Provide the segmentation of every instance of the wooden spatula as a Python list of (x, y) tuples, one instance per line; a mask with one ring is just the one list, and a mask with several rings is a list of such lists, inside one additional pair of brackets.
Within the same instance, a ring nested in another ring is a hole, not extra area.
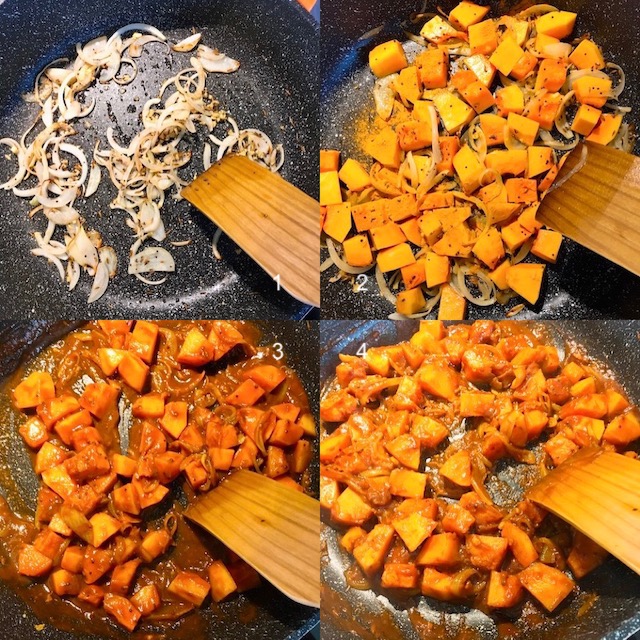
[(308, 606), (320, 607), (320, 517), (319, 502), (310, 497), (255, 472), (241, 470), (232, 474), (215, 489), (201, 497), (185, 512), (185, 516), (209, 531), (259, 572), (264, 577), (292, 600)]
[(302, 302), (318, 307), (320, 302), (319, 243), (319, 203), (279, 176), (245, 157), (229, 155), (224, 157), (182, 190), (182, 195), (216, 224), (262, 267), (283, 289)]
[(640, 574), (640, 461), (615, 453), (596, 448), (588, 448), (580, 451), (545, 477), (526, 494), (528, 498), (540, 504), (579, 530), (635, 571)]
[[(546, 225), (634, 273), (640, 276), (640, 158), (610, 147), (586, 142), (587, 158), (585, 166), (558, 188), (549, 192), (541, 203), (537, 217)], [(583, 145), (579, 145), (567, 159), (556, 181), (561, 180), (580, 160)]]

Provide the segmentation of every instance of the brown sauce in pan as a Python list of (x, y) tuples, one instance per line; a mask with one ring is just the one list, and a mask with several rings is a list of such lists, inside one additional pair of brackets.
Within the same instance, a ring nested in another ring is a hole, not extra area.
[[(166, 590), (178, 568), (206, 575), (205, 569), (213, 559), (227, 559), (228, 551), (211, 536), (188, 524), (180, 515), (196, 494), (182, 474), (170, 486), (171, 492), (161, 503), (148, 508), (142, 515), (144, 524), (154, 523), (156, 529), (170, 511), (177, 515), (178, 525), (173, 547), (156, 562), (141, 565), (136, 575), (136, 585), (155, 583), (160, 590), (163, 604), (131, 634), (114, 624), (101, 607), (96, 609), (74, 598), (60, 598), (52, 593), (46, 580), (27, 578), (18, 574), (16, 560), (20, 547), (34, 538), (37, 532), (33, 512), (35, 494), (31, 489), (37, 485), (33, 470), (16, 470), (11, 451), (16, 447), (27, 448), (18, 435), (5, 433), (0, 439), (0, 489), (4, 497), (0, 496), (0, 579), (8, 584), (33, 609), (40, 621), (67, 631), (79, 631), (118, 638), (131, 637), (145, 639), (170, 637), (177, 640), (208, 637), (206, 620), (193, 605), (176, 600)], [(285, 366), (287, 382), (265, 397), (257, 406), (264, 409), (275, 404), (289, 402), (301, 408), (301, 415), (310, 411), (305, 391), (296, 373), (286, 366), (286, 358), (271, 346), (257, 346), (261, 338), (260, 329), (248, 322), (231, 323), (243, 334), (252, 354), (238, 346), (221, 359), (202, 368), (173, 371), (165, 364), (186, 332), (196, 325), (207, 335), (210, 326), (208, 322), (162, 321), (160, 325), (158, 356), (151, 368), (149, 391), (168, 391), (172, 400), (183, 400), (192, 403), (197, 389), (202, 389), (207, 382), (215, 384), (222, 396), (228, 395), (242, 379), (243, 371), (259, 364)], [(13, 408), (10, 391), (31, 371), (51, 371), (56, 383), (56, 395), (70, 390), (80, 395), (85, 383), (106, 380), (95, 356), (96, 348), (109, 346), (107, 338), (96, 322), (88, 325), (47, 348), (13, 376), (0, 392), (0, 417), (6, 428), (17, 428), (25, 419), (24, 414)], [(122, 393), (117, 410), (94, 422), (109, 453), (124, 453), (136, 459), (142, 420), (132, 416), (131, 407), (138, 393), (122, 382)], [(248, 626), (257, 618), (258, 608), (246, 599), (234, 615)], [(213, 609), (218, 616), (225, 618), (224, 607), (207, 599), (204, 606)], [(292, 475), (304, 488), (310, 488), (308, 472)]]

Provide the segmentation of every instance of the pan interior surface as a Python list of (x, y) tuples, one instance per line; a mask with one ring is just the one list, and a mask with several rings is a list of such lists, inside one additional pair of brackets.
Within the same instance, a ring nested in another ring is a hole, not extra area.
[[(295, 0), (262, 1), (216, 0), (206, 3), (184, 0), (168, 4), (159, 0), (116, 0), (110, 3), (45, 0), (34, 8), (14, 0), (7, 0), (0, 8), (0, 63), (4, 71), (0, 80), (0, 136), (19, 138), (37, 117), (38, 105), (25, 103), (21, 96), (33, 90), (34, 78), (45, 65), (60, 57), (75, 58), (75, 45), (112, 32), (129, 23), (146, 23), (161, 29), (173, 43), (195, 32), (202, 32), (202, 42), (240, 61), (240, 70), (231, 74), (209, 74), (207, 88), (241, 128), (259, 128), (286, 149), (282, 176), (313, 197), (317, 195), (318, 142), (316, 133), (317, 109), (317, 26)], [(90, 305), (86, 304), (92, 280), (84, 273), (75, 291), (68, 291), (52, 264), (29, 254), (35, 246), (34, 231), (44, 232), (46, 221), (40, 214), (28, 219), (29, 203), (7, 191), (0, 192), (4, 231), (0, 238), (0, 298), (14, 302), (5, 317), (75, 318), (143, 316), (169, 318), (215, 316), (219, 318), (303, 318), (311, 308), (290, 297), (224, 234), (218, 245), (223, 260), (214, 259), (211, 247), (215, 226), (186, 201), (175, 202), (169, 190), (161, 213), (169, 236), (163, 243), (146, 242), (168, 248), (176, 260), (176, 270), (165, 283), (154, 288), (126, 274), (132, 233), (125, 223), (126, 212), (108, 209), (117, 192), (104, 172), (98, 192), (89, 199), (76, 202), (88, 228), (96, 228), (118, 254), (118, 273), (102, 298)], [(113, 126), (115, 139), (126, 146), (132, 133), (139, 128), (138, 116), (146, 100), (156, 97), (162, 82), (189, 65), (190, 53), (168, 53), (165, 45), (150, 42), (139, 60), (139, 75), (126, 87), (96, 84), (86, 92), (87, 99), (96, 98), (96, 108), (89, 117), (73, 122), (78, 132), (69, 142), (82, 146), (90, 161), (96, 138), (105, 141), (106, 129)], [(195, 137), (193, 160), (180, 173), (188, 181), (203, 171), (202, 148), (206, 136), (201, 130)], [(0, 166), (0, 180), (5, 181), (15, 170), (12, 160), (3, 160)], [(225, 137), (229, 127), (218, 126), (214, 134)], [(187, 246), (172, 247), (168, 242), (192, 240)]]
[[(417, 13), (436, 13), (440, 9), (447, 14), (458, 3), (454, 0), (444, 2), (399, 0), (373, 5), (365, 0), (355, 0), (347, 4), (334, 2), (327, 4), (322, 13), (321, 65), (323, 71), (321, 94), (321, 148), (340, 149), (343, 160), (350, 157), (365, 161), (361, 141), (367, 131), (369, 119), (373, 111), (373, 77), (368, 66), (368, 53), (374, 46), (394, 38), (404, 42), (408, 40), (402, 23)], [(621, 318), (640, 317), (640, 279), (618, 266), (565, 238), (557, 264), (547, 264), (545, 282), (539, 301), (535, 306), (527, 305), (518, 315), (518, 319), (601, 318)], [(629, 121), (637, 126), (640, 121), (640, 64), (633, 52), (640, 50), (640, 32), (627, 26), (640, 20), (640, 6), (632, 0), (614, 0), (607, 5), (606, 16), (597, 0), (567, 0), (554, 4), (560, 9), (578, 12), (574, 35), (589, 34), (602, 47), (606, 59), (618, 64), (624, 69), (627, 81), (620, 103), (632, 107)], [(373, 273), (368, 273), (366, 285), (355, 292), (345, 281), (331, 282), (338, 270), (334, 266), (321, 274), (321, 290), (327, 303), (322, 310), (326, 319), (386, 317), (396, 310), (379, 293)], [(468, 306), (468, 318), (500, 318), (521, 299), (504, 306), (497, 304), (487, 307)], [(511, 0), (492, 0), (480, 3), (491, 6), (490, 17), (514, 12), (534, 2), (516, 4)], [(425, 18), (412, 27), (412, 32), (417, 33)]]
[[(110, 637), (123, 640), (129, 637), (142, 639), (171, 637), (177, 640), (206, 639), (299, 640), (319, 622), (319, 613), (315, 610), (295, 603), (265, 581), (259, 589), (247, 592), (229, 601), (207, 607), (179, 622), (153, 632), (139, 630), (130, 635), (111, 624), (108, 637), (104, 635), (104, 624), (96, 625), (89, 616), (83, 629), (78, 629), (78, 616), (56, 619), (57, 627), (47, 620), (40, 620), (28, 605), (28, 589), (22, 589), (19, 596), (1, 577), (8, 567), (0, 567), (0, 603), (11, 624), (0, 627), (0, 640), (14, 640), (18, 637), (32, 638), (36, 636), (45, 640), (93, 640)], [(295, 370), (305, 389), (314, 415), (318, 414), (319, 391), (318, 368), (318, 328), (316, 324), (290, 321), (257, 321), (256, 325), (261, 334), (260, 344), (282, 343), (288, 366)], [(0, 443), (0, 493), (14, 510), (23, 514), (33, 513), (39, 483), (32, 470), (31, 461), (18, 431), (19, 414), (2, 405), (3, 414), (12, 416), (6, 423)], [(79, 322), (34, 322), (0, 323), (0, 385), (5, 388), (24, 364), (83, 323)], [(319, 471), (317, 460), (310, 468), (312, 486), (317, 487)]]
[[(339, 546), (338, 535), (327, 520), (322, 529), (323, 548), (327, 551), (322, 563), (323, 602), (322, 635), (327, 640), (358, 639), (373, 640), (382, 636), (391, 640), (492, 640), (532, 638), (536, 640), (602, 640), (624, 640), (640, 628), (640, 577), (615, 559), (610, 559), (579, 582), (580, 592), (552, 616), (526, 603), (520, 616), (513, 619), (497, 612), (492, 618), (472, 608), (419, 597), (406, 600), (394, 600), (388, 592), (379, 595), (370, 590), (362, 591), (347, 587), (345, 572), (350, 563), (348, 554)], [(621, 384), (632, 401), (640, 399), (640, 384), (636, 372), (640, 348), (637, 335), (640, 325), (633, 321), (551, 321), (542, 323), (556, 346), (578, 346)], [(326, 321), (321, 325), (321, 385), (325, 390), (334, 378), (339, 353), (355, 354), (364, 342), (368, 347), (394, 344), (410, 338), (417, 328), (417, 321), (394, 322), (388, 321)], [(507, 495), (511, 487), (515, 492), (527, 479), (517, 471), (519, 465), (498, 464), (495, 485), (488, 485), (492, 495), (497, 486), (503, 500), (516, 499)]]

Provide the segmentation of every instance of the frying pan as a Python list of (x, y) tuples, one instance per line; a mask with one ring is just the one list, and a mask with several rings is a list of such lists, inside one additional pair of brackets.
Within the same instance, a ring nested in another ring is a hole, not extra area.
[[(368, 66), (368, 52), (376, 45), (393, 38), (406, 41), (401, 22), (415, 12), (435, 12), (439, 6), (446, 14), (457, 4), (457, 0), (392, 0), (382, 3), (372, 3), (365, 0), (354, 0), (348, 3), (334, 2), (324, 4), (322, 15), (321, 66), (324, 71), (321, 91), (322, 117), (322, 147), (340, 149), (345, 157), (364, 158), (353, 137), (364, 107), (371, 111), (373, 78)], [(517, 318), (640, 318), (640, 279), (630, 273), (565, 238), (557, 265), (548, 264), (540, 301), (534, 306), (528, 306)], [(640, 7), (635, 0), (612, 0), (604, 13), (602, 3), (597, 0), (560, 0), (551, 4), (578, 13), (574, 34), (590, 33), (595, 41), (602, 46), (606, 58), (621, 65), (628, 79), (621, 103), (633, 107), (630, 122), (640, 122), (640, 65), (635, 52), (640, 51), (640, 30), (628, 26), (638, 23)], [(384, 318), (395, 310), (379, 293), (373, 275), (369, 274), (366, 291), (355, 293), (344, 282), (330, 283), (329, 279), (337, 273), (335, 266), (322, 274), (323, 318)], [(469, 318), (504, 317), (506, 309), (500, 305), (477, 307), (469, 304)], [(492, 18), (510, 12), (516, 4), (515, 0), (484, 0), (478, 4), (490, 5)], [(383, 24), (383, 31), (371, 38), (359, 40), (360, 36)], [(511, 302), (508, 308), (523, 301), (518, 299)]]
[[(573, 598), (555, 614), (529, 615), (521, 620), (493, 619), (467, 607), (416, 598), (395, 608), (369, 591), (345, 590), (344, 569), (349, 565), (345, 552), (338, 548), (335, 531), (327, 525), (322, 530), (323, 543), (327, 550), (327, 559), (322, 565), (323, 599), (322, 640), (339, 640), (354, 639), (373, 640), (381, 634), (389, 640), (450, 640), (454, 638), (469, 640), (494, 640), (498, 638), (548, 640), (560, 638), (564, 640), (624, 640), (640, 628), (640, 577), (615, 559), (610, 559), (579, 583), (581, 595)], [(640, 381), (636, 373), (640, 362), (639, 322), (614, 320), (594, 321), (567, 321), (546, 321), (548, 332), (558, 347), (570, 342), (582, 346), (589, 355), (613, 373), (632, 401), (640, 402)], [(321, 323), (321, 385), (326, 386), (334, 376), (339, 352), (355, 354), (363, 342), (367, 347), (392, 344), (409, 338), (417, 329), (417, 321), (392, 322), (388, 321), (326, 321)], [(417, 605), (423, 619), (434, 624), (426, 635), (420, 636), (412, 629), (403, 610)], [(498, 636), (497, 622), (514, 622), (518, 630), (512, 635)], [(587, 597), (586, 593), (594, 593), (598, 596), (591, 608), (581, 616), (576, 615)], [(513, 475), (506, 464), (495, 469), (513, 484)]]
[[(207, 87), (243, 128), (258, 127), (286, 148), (282, 176), (312, 196), (317, 196), (318, 151), (317, 120), (317, 24), (296, 0), (153, 0), (43, 0), (35, 4), (21, 0), (5, 0), (0, 6), (0, 136), (18, 137), (34, 121), (38, 105), (25, 105), (20, 95), (32, 91), (36, 74), (56, 57), (75, 56), (75, 45), (101, 35), (109, 35), (125, 24), (141, 22), (157, 26), (175, 43), (191, 33), (192, 27), (203, 33), (203, 42), (224, 52), (242, 63), (236, 74), (210, 74)], [(0, 301), (12, 301), (11, 307), (4, 305), (3, 317), (69, 318), (132, 317), (174, 318), (214, 316), (218, 318), (302, 318), (311, 308), (276, 290), (276, 283), (231, 241), (223, 236), (218, 246), (224, 260), (212, 258), (211, 242), (215, 227), (186, 201), (174, 203), (169, 196), (162, 213), (169, 236), (164, 243), (176, 259), (176, 272), (161, 286), (151, 287), (126, 274), (131, 235), (120, 212), (110, 212), (107, 205), (117, 194), (104, 173), (100, 189), (88, 203), (78, 200), (80, 211), (118, 252), (119, 272), (100, 301), (86, 305), (92, 280), (84, 274), (76, 291), (69, 292), (52, 265), (28, 252), (36, 245), (30, 234), (46, 227), (42, 219), (27, 219), (28, 203), (9, 192), (0, 192), (0, 207), (3, 232), (0, 236)], [(140, 72), (123, 97), (116, 85), (100, 86), (89, 91), (98, 99), (89, 130), (81, 123), (73, 141), (90, 153), (95, 133), (113, 125), (117, 139), (131, 135), (138, 117), (127, 110), (134, 103), (139, 111), (146, 100), (155, 96), (163, 80), (189, 65), (189, 54), (173, 54), (170, 65), (166, 63), (166, 47), (155, 43), (145, 47)], [(197, 152), (182, 174), (188, 180), (203, 171), (201, 155)], [(0, 179), (3, 183), (16, 168), (1, 155)], [(167, 241), (193, 239), (188, 247), (171, 248)], [(111, 213), (96, 221), (96, 212)]]
[[(318, 611), (293, 603), (267, 582), (259, 589), (248, 592), (221, 604), (221, 613), (217, 614), (210, 608), (201, 610), (203, 622), (194, 633), (185, 634), (185, 624), (179, 624), (166, 635), (157, 633), (148, 635), (137, 632), (130, 636), (123, 632), (114, 632), (113, 637), (123, 640), (129, 637), (150, 640), (163, 638), (211, 640), (301, 640), (319, 621)], [(263, 343), (282, 342), (288, 365), (295, 369), (307, 393), (314, 416), (318, 414), (319, 389), (318, 384), (318, 323), (285, 321), (256, 322), (261, 330)], [(0, 323), (0, 385), (4, 383), (22, 363), (78, 326), (81, 322), (63, 322), (33, 321), (32, 322)], [(9, 499), (11, 507), (19, 510), (34, 509), (38, 483), (23, 443), (17, 431), (17, 424), (5, 424), (0, 439), (0, 492)], [(25, 602), (0, 579), (0, 607), (5, 621), (0, 627), (0, 640), (37, 637), (43, 640), (96, 640), (105, 636), (90, 632), (89, 620), (86, 629), (77, 629), (78, 618), (68, 621), (74, 633), (60, 630), (48, 624), (46, 620), (39, 620)], [(317, 486), (318, 469), (317, 460), (312, 466), (313, 486)], [(33, 625), (46, 623), (45, 630), (36, 633)]]

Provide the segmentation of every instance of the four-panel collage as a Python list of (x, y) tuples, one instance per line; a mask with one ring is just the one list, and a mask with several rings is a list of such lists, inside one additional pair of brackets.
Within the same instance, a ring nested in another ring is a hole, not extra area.
[(527, 0), (347, 0), (133, 0), (0, 1), (0, 218), (0, 499), (0, 640), (640, 640), (640, 168), (636, 126), (640, 121), (640, 12), (635, 0), (563, 0), (554, 5)]

